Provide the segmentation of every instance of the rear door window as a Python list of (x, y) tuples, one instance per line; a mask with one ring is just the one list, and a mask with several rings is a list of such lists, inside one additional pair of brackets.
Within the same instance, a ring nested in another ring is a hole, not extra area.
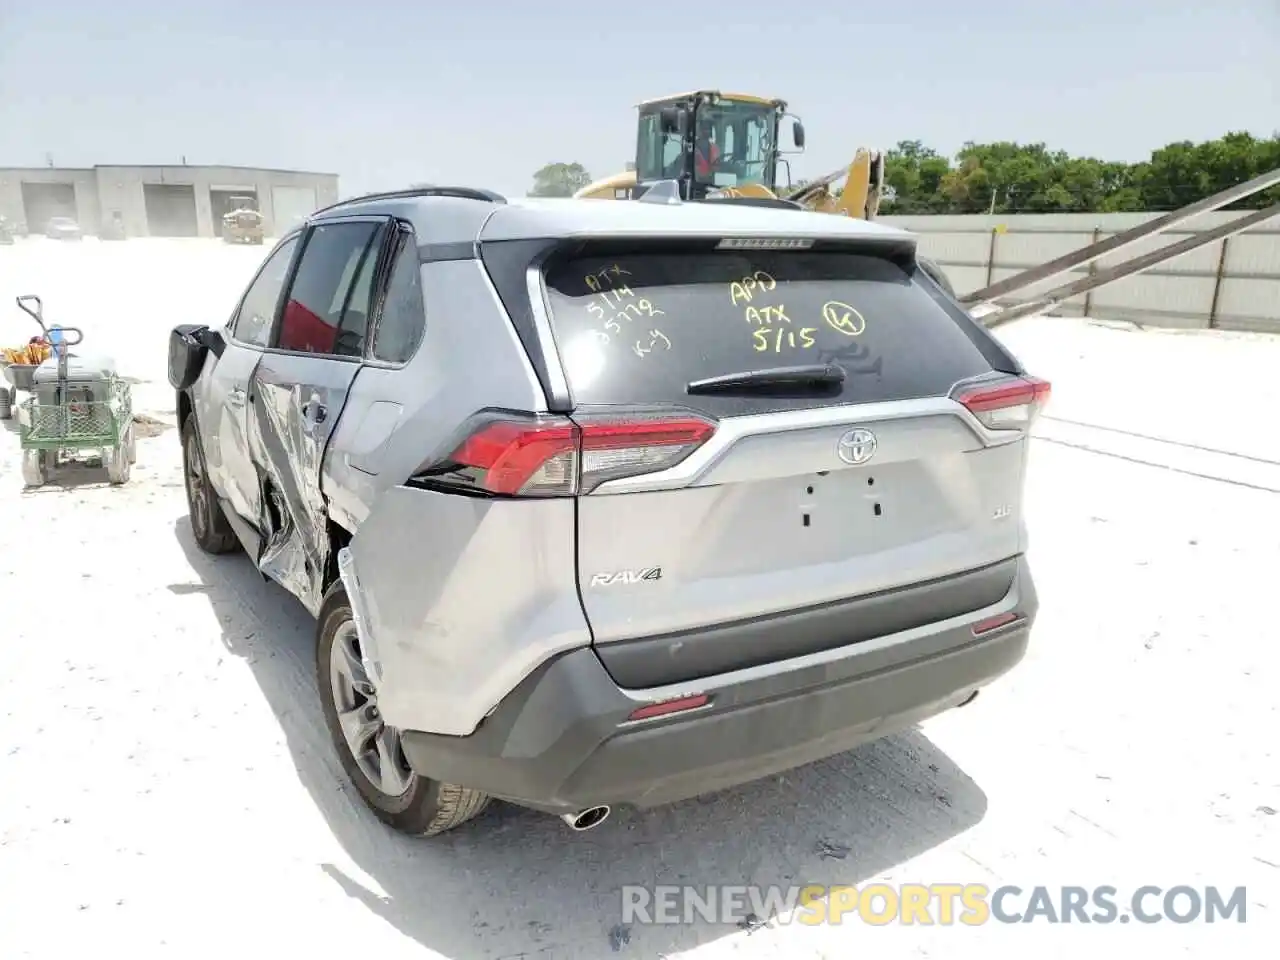
[(382, 224), (366, 221), (327, 224), (315, 227), (307, 238), (299, 264), (285, 302), (276, 346), (284, 350), (348, 357), (363, 356), (371, 288), (369, 280), (376, 262), (378, 232)]
[[(897, 263), (867, 253), (727, 250), (676, 254), (650, 253), (604, 257), (580, 257), (554, 264), (545, 276), (556, 338), (575, 401), (580, 404), (679, 404), (723, 416), (807, 407), (945, 395), (958, 380), (990, 371), (987, 359), (953, 317)], [(843, 385), (822, 395), (765, 395), (759, 392), (689, 396), (686, 384), (699, 379), (778, 367), (836, 363), (848, 374)]]

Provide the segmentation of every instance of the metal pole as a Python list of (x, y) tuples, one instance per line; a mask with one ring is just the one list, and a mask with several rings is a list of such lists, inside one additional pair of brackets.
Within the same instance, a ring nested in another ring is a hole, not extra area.
[(985, 284), (988, 286), (992, 285), (997, 253), (997, 237), (999, 233), (999, 228), (993, 226), (991, 230), (988, 258), (986, 279)]
[(1166, 231), (1205, 212), (1212, 211), (1280, 183), (1280, 168), (1179, 209), (1159, 216), (1098, 243), (1069, 253), (1039, 266), (1007, 278), (986, 288), (966, 295), (961, 302), (970, 306), (986, 301), (993, 301), (1015, 291), (1056, 277), (1101, 257), (1132, 245), (1146, 238)]
[(1114, 281), (1139, 273), (1148, 268), (1234, 234), (1239, 233), (1280, 214), (1280, 202), (1264, 209), (1257, 210), (1212, 229), (1190, 236), (1179, 242), (1167, 245), (1147, 254), (1100, 271), (1095, 274), (1055, 288), (1027, 303), (984, 314), (972, 314), (988, 326), (995, 326), (1012, 320), (1047, 312), (1071, 297)]
[[(1085, 295), (1085, 299), (1083, 309), (1083, 317), (1087, 318), (1091, 316), (1092, 300), (1092, 290), (1088, 290)], [(1095, 226), (1092, 236), (1091, 244), (1095, 244), (1100, 240), (1101, 226)], [(1088, 268), (1088, 272), (1091, 277), (1096, 274), (1096, 269), (1097, 261), (1091, 261)]]
[(1224, 237), (1222, 241), (1216, 274), (1215, 281), (1208, 321), (1208, 329), (1216, 329), (1218, 325), (1217, 315), (1227, 260), (1230, 237)]

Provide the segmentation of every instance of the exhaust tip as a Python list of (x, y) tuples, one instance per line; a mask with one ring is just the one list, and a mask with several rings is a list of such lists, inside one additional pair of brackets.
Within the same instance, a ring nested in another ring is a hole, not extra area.
[(589, 807), (575, 813), (564, 814), (561, 818), (572, 830), (580, 832), (591, 829), (604, 822), (611, 813), (611, 808), (606, 804)]

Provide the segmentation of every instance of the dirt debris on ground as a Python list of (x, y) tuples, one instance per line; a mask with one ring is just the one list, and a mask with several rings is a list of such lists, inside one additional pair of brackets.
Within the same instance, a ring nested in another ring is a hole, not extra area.
[[(5, 957), (62, 958), (127, 944), (132, 956), (320, 956), (373, 951), (384, 958), (817, 957), (1074, 957), (1086, 953), (1262, 957), (1280, 907), (1280, 711), (1274, 596), (1280, 553), (1279, 340), (1120, 330), (1055, 318), (1019, 322), (999, 333), (1055, 391), (1033, 449), (1027, 493), (1031, 556), (1043, 605), (1027, 661), (970, 706), (849, 754), (732, 791), (645, 813), (618, 811), (601, 829), (575, 835), (557, 819), (497, 804), (460, 832), (424, 842), (394, 836), (368, 815), (344, 780), (322, 724), (314, 686), (313, 625), (300, 606), (239, 556), (211, 559), (194, 548), (186, 515), (172, 397), (164, 375), (167, 330), (176, 322), (222, 322), (265, 251), (194, 240), (61, 245), (36, 239), (0, 249), (0, 343), (30, 336), (12, 296), (40, 293), (50, 320), (79, 326), (133, 378), (140, 439), (132, 482), (118, 489), (93, 480), (23, 493), (13, 432), (0, 433), (0, 628), (0, 943)], [(805, 926), (775, 916), (723, 926), (623, 923), (619, 890), (624, 884), (865, 884), (873, 881), (1038, 886), (1247, 886), (1248, 923), (1115, 925), (1104, 931), (1067, 925)]]

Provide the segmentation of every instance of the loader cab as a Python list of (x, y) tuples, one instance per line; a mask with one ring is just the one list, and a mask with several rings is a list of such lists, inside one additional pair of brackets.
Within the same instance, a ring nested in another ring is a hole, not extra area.
[[(636, 160), (636, 194), (644, 192), (645, 185), (662, 180), (675, 180), (681, 184), (681, 196), (687, 200), (702, 200), (712, 191), (739, 188), (763, 188), (771, 192), (775, 189), (779, 153), (778, 134), (786, 103), (744, 95), (703, 91), (640, 103)], [(803, 128), (798, 119), (794, 120), (793, 137), (796, 147), (803, 148)]]

